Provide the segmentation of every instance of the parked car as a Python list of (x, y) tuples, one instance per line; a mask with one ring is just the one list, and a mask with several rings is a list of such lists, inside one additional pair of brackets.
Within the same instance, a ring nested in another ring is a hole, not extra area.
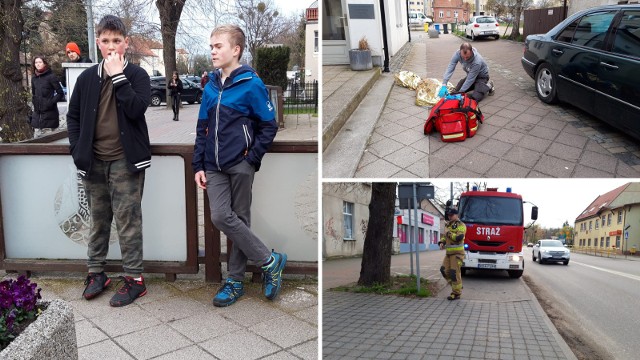
[(536, 258), (540, 264), (547, 262), (563, 262), (564, 265), (568, 265), (570, 258), (570, 250), (564, 246), (560, 240), (544, 239), (546, 240), (538, 240), (533, 249), (532, 255), (532, 259), (535, 263)]
[(200, 76), (190, 75), (184, 75), (186, 76), (181, 76), (181, 79), (186, 79), (194, 83), (199, 84), (200, 84), (201, 78)]
[(522, 65), (527, 74), (534, 79), (537, 96), (542, 101), (550, 104), (559, 101), (569, 103), (634, 137), (640, 139), (640, 37), (640, 4), (630, 5), (602, 6), (582, 11), (571, 16), (543, 35), (529, 35), (525, 41), (524, 55), (521, 60)]
[[(202, 90), (199, 84), (194, 83), (184, 77), (180, 77), (183, 83), (183, 90), (181, 94), (182, 101), (185, 101), (190, 104), (201, 103), (202, 97)], [(163, 75), (162, 77), (151, 77), (151, 106), (159, 106), (161, 103), (166, 101), (166, 79)]]
[(532, 247), (535, 245), (532, 243), (527, 243), (527, 247)]
[(470, 23), (466, 25), (465, 30), (465, 36), (474, 40), (483, 37), (494, 37), (496, 40), (500, 38), (499, 31), (499, 24), (495, 18), (490, 16), (475, 16), (470, 19)]

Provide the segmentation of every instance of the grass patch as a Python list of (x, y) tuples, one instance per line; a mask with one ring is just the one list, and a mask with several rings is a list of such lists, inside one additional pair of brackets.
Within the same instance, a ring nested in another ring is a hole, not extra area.
[(395, 295), (413, 297), (429, 297), (433, 296), (433, 286), (427, 279), (421, 278), (420, 281), (421, 287), (419, 292), (417, 291), (416, 276), (414, 275), (398, 275), (392, 277), (390, 284), (375, 284), (371, 286), (359, 286), (361, 285), (342, 286), (331, 289), (337, 291), (359, 293), (370, 293), (382, 295)]
[(295, 107), (284, 107), (283, 112), (284, 115), (308, 114), (313, 114), (317, 117), (317, 110), (316, 112), (313, 108)]

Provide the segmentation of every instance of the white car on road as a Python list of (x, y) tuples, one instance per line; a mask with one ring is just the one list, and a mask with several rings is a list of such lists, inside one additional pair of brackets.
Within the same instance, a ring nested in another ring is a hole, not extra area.
[(499, 24), (495, 18), (490, 16), (475, 16), (470, 19), (470, 23), (466, 25), (465, 32), (466, 37), (470, 37), (473, 41), (474, 40), (481, 37), (495, 37), (496, 40), (500, 38), (499, 31)]
[(558, 240), (545, 239), (543, 240), (538, 240), (533, 249), (532, 255), (532, 259), (535, 263), (536, 258), (540, 264), (547, 262), (563, 262), (564, 265), (568, 265), (570, 258), (570, 250), (564, 246), (562, 242)]

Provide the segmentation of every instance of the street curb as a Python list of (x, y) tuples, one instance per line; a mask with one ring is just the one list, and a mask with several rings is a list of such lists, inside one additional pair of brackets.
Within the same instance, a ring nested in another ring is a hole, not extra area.
[(521, 278), (521, 280), (524, 284), (530, 295), (532, 299), (532, 302), (539, 313), (542, 314), (542, 318), (545, 323), (551, 331), (555, 339), (559, 345), (562, 351), (568, 360), (577, 360), (577, 358), (571, 350), (568, 345), (559, 333), (557, 329), (548, 316), (529, 287), (527, 283)]

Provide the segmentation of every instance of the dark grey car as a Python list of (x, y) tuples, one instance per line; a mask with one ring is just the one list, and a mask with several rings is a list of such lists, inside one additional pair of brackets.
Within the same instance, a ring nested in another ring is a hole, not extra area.
[(526, 38), (524, 54), (521, 60), (523, 68), (535, 81), (535, 86), (538, 97), (545, 103), (553, 103), (559, 101), (569, 103), (587, 112), (640, 140), (640, 5), (635, 5), (607, 6), (597, 7), (576, 13), (543, 35), (530, 35)]

